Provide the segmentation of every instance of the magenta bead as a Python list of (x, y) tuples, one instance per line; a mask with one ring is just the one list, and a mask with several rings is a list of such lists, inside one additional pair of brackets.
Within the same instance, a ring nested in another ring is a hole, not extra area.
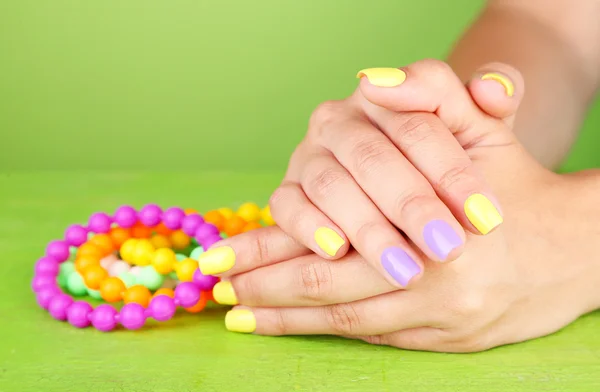
[(32, 287), (33, 291), (37, 293), (39, 291), (43, 288), (47, 286), (50, 286), (57, 287), (56, 280), (56, 276), (54, 275), (38, 275), (36, 274), (33, 279), (32, 282)]
[(42, 275), (57, 276), (59, 272), (59, 263), (53, 258), (45, 256), (41, 258), (36, 262), (34, 272), (35, 270), (36, 275)]
[(211, 247), (216, 243), (222, 240), (222, 238), (221, 237), (217, 235), (214, 235), (207, 238), (204, 238), (201, 242), (201, 244), (204, 249), (204, 250), (208, 250)]
[(48, 309), (50, 302), (55, 296), (60, 295), (61, 291), (58, 287), (48, 285), (41, 288), (38, 292), (36, 298), (39, 305), (44, 309)]
[(96, 233), (106, 233), (110, 231), (112, 220), (107, 214), (103, 213), (93, 213), (89, 220), (88, 225), (90, 230)]
[(128, 303), (121, 308), (119, 320), (121, 324), (127, 329), (131, 330), (135, 330), (140, 328), (144, 325), (146, 318), (144, 313), (145, 311), (144, 307), (139, 304), (135, 303)]
[(182, 220), (185, 218), (185, 214), (182, 208), (176, 207), (171, 207), (164, 212), (162, 219), (163, 222), (166, 227), (172, 230), (177, 230), (181, 228)]
[(212, 290), (218, 281), (217, 277), (210, 275), (204, 275), (198, 268), (193, 275), (193, 281), (196, 285), (201, 291), (207, 291)]
[(150, 227), (156, 226), (160, 223), (161, 219), (162, 210), (158, 205), (154, 204), (148, 204), (141, 209), (139, 213), (139, 219), (145, 226)]
[(198, 242), (202, 242), (203, 239), (211, 237), (219, 234), (219, 231), (217, 227), (209, 223), (205, 223), (199, 227), (198, 228), (195, 233), (194, 236)]
[(122, 206), (117, 209), (114, 215), (114, 220), (120, 227), (124, 228), (128, 228), (132, 227), (136, 224), (137, 220), (137, 212), (133, 207), (129, 206)]
[(115, 319), (117, 312), (113, 307), (107, 304), (102, 304), (95, 308), (92, 313), (90, 318), (93, 326), (97, 329), (105, 332), (110, 331), (116, 327), (117, 323)]
[(200, 290), (194, 283), (190, 282), (183, 282), (178, 285), (175, 290), (175, 298), (179, 303), (183, 307), (190, 307), (196, 304), (200, 298), (201, 294)]
[(46, 256), (54, 258), (57, 262), (64, 262), (70, 257), (69, 246), (65, 241), (51, 241), (46, 248)]
[(86, 242), (88, 238), (88, 232), (83, 226), (79, 225), (72, 225), (65, 231), (65, 239), (69, 246), (79, 246)]
[(158, 321), (166, 321), (172, 318), (176, 311), (176, 307), (175, 303), (173, 299), (166, 295), (160, 295), (153, 298), (149, 305), (149, 309), (153, 318)]
[(200, 226), (204, 224), (204, 219), (200, 215), (196, 214), (186, 215), (182, 222), (181, 228), (184, 233), (189, 236), (195, 236), (196, 232)]
[(67, 315), (67, 319), (70, 324), (78, 328), (84, 328), (90, 325), (89, 315), (93, 310), (92, 306), (86, 302), (82, 301), (76, 301), (68, 307)]
[(69, 306), (73, 303), (73, 299), (69, 296), (65, 294), (58, 294), (51, 299), (48, 306), (48, 310), (52, 317), (58, 320), (63, 321), (67, 319), (67, 313)]

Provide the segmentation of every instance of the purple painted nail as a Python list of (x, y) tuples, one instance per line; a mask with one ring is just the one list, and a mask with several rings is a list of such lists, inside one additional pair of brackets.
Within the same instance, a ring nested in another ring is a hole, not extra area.
[(397, 247), (389, 247), (384, 250), (381, 256), (381, 263), (385, 270), (402, 286), (406, 286), (413, 277), (420, 273), (421, 270), (418, 264), (403, 250)]
[(448, 223), (442, 220), (433, 220), (426, 224), (423, 231), (423, 236), (425, 241), (428, 246), (442, 261), (446, 259), (452, 250), (462, 245), (462, 241), (458, 234), (456, 233)]

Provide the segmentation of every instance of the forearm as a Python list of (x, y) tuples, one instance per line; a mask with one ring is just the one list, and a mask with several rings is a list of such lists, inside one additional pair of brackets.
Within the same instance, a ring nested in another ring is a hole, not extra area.
[(479, 18), (458, 42), (447, 60), (463, 80), (468, 80), (476, 69), (486, 63), (495, 61), (507, 63), (519, 69), (524, 76), (526, 87), (526, 94), (518, 114), (514, 130), (521, 141), (537, 160), (547, 167), (554, 168), (564, 159), (576, 137), (586, 111), (592, 101), (600, 80), (600, 29), (597, 22), (600, 17), (600, 0), (580, 0), (576, 2), (565, 0), (550, 2), (543, 0), (513, 1), (496, 0), (490, 2)]

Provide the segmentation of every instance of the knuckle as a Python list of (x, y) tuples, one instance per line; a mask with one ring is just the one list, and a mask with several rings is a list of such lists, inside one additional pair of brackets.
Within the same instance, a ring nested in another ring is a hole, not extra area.
[(287, 186), (285, 185), (280, 185), (271, 195), (268, 203), (271, 209), (271, 210), (276, 209), (282, 200), (285, 200), (286, 194), (287, 194), (289, 190)]
[(370, 239), (381, 237), (386, 231), (383, 223), (375, 221), (368, 221), (359, 225), (357, 230), (355, 234), (356, 242), (355, 240), (356, 245), (360, 247), (363, 244), (369, 243)]
[(309, 121), (309, 134), (317, 138), (333, 123), (338, 120), (340, 114), (341, 106), (340, 102), (330, 100), (319, 104), (312, 114)]
[(432, 131), (438, 124), (436, 116), (430, 113), (414, 113), (408, 116), (403, 113), (396, 114), (398, 124), (396, 128), (395, 137), (396, 141), (401, 145), (403, 150), (408, 151), (431, 137), (433, 133)]
[(300, 272), (302, 292), (302, 297), (312, 302), (323, 303), (325, 298), (330, 294), (332, 285), (332, 272), (330, 264), (326, 262), (313, 262), (300, 265)]
[(250, 257), (256, 262), (262, 265), (268, 260), (270, 259), (270, 240), (269, 236), (266, 231), (260, 234), (261, 235), (256, 234), (252, 236), (250, 248)]
[(438, 179), (434, 181), (433, 186), (439, 189), (450, 189), (454, 185), (458, 183), (464, 183), (472, 179), (471, 175), (469, 173), (472, 163), (469, 161), (461, 165), (455, 166), (445, 171), (440, 175)]
[(485, 299), (481, 294), (469, 291), (464, 291), (463, 293), (453, 298), (451, 311), (455, 319), (460, 322), (463, 321), (471, 321), (482, 313), (485, 308)]
[(361, 321), (355, 308), (355, 306), (350, 303), (343, 303), (341, 304), (331, 305), (325, 308), (326, 312), (327, 321), (331, 329), (338, 335), (356, 335), (360, 328)]
[(316, 170), (313, 175), (309, 175), (307, 183), (307, 191), (311, 192), (315, 196), (321, 198), (325, 198), (329, 197), (337, 186), (349, 180), (349, 174), (334, 167), (324, 167)]
[(412, 190), (399, 195), (396, 202), (396, 206), (395, 210), (400, 221), (403, 222), (409, 221), (414, 214), (421, 212), (426, 208), (430, 206), (436, 202), (434, 196), (417, 190)]
[(231, 282), (235, 290), (235, 293), (238, 298), (244, 302), (244, 305), (253, 306), (259, 306), (264, 304), (264, 299), (261, 293), (260, 287), (260, 282), (255, 281), (249, 274), (242, 274), (231, 278)]
[(351, 155), (354, 160), (354, 167), (356, 171), (365, 175), (369, 175), (377, 171), (388, 162), (390, 161), (390, 143), (385, 141), (381, 141), (369, 139), (364, 139), (355, 143), (352, 149)]
[(451, 66), (446, 62), (436, 59), (425, 59), (420, 62), (423, 67), (427, 70), (429, 76), (435, 78), (435, 82), (441, 82), (446, 83), (449, 76), (455, 75), (453, 70)]

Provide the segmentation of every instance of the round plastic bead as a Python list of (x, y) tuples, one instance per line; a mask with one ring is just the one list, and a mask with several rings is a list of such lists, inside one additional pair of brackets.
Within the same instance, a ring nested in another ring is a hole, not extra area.
[(138, 283), (137, 278), (138, 277), (134, 276), (130, 271), (128, 272), (124, 272), (120, 274), (117, 276), (124, 284), (126, 288), (128, 288)]
[(36, 275), (33, 280), (32, 283), (32, 288), (36, 293), (46, 286), (56, 286), (56, 277), (52, 275)]
[(214, 276), (208, 275), (204, 275), (198, 268), (194, 273), (193, 278), (193, 282), (197, 285), (200, 290), (204, 291), (208, 291), (213, 289), (213, 288), (219, 280), (219, 278)]
[(36, 298), (39, 305), (44, 309), (48, 309), (49, 304), (53, 297), (61, 294), (60, 290), (54, 286), (45, 286), (37, 293)]
[(171, 249), (167, 248), (162, 248), (155, 251), (152, 258), (152, 264), (155, 270), (160, 274), (167, 274), (171, 272), (177, 261), (177, 258), (175, 254)]
[(242, 230), (242, 232), (246, 232), (251, 231), (257, 229), (261, 227), (260, 223), (253, 221), (255, 222), (250, 222), (246, 224)]
[(57, 262), (64, 262), (69, 258), (70, 254), (69, 245), (64, 241), (51, 241), (46, 248), (46, 256), (54, 258)]
[(158, 234), (153, 236), (150, 240), (152, 244), (156, 249), (163, 248), (171, 248), (171, 244), (170, 239), (163, 235)]
[(171, 298), (174, 298), (174, 293), (173, 289), (169, 288), (161, 288), (155, 292), (153, 296), (153, 298), (157, 297), (162, 295), (167, 296)]
[(198, 313), (202, 311), (206, 306), (208, 301), (208, 296), (206, 292), (202, 292), (201, 291), (199, 300), (193, 306), (189, 307), (185, 307), (185, 310), (190, 313)]
[(203, 242), (204, 239), (210, 237), (219, 235), (219, 229), (215, 226), (213, 224), (205, 223), (199, 227), (194, 235), (194, 236), (198, 242)]
[(226, 220), (221, 213), (215, 210), (206, 213), (203, 218), (206, 223), (209, 223), (213, 225), (220, 231), (223, 229)]
[(107, 271), (109, 276), (118, 276), (130, 270), (130, 265), (124, 261), (120, 260), (116, 261), (110, 265)]
[(88, 226), (90, 230), (96, 233), (106, 233), (110, 231), (111, 226), (112, 222), (110, 217), (104, 213), (93, 213), (88, 222)]
[(106, 255), (113, 251), (114, 251), (114, 245), (111, 238), (108, 234), (97, 234), (88, 241), (94, 245), (101, 250), (103, 255)]
[(175, 290), (175, 300), (183, 307), (190, 307), (196, 304), (200, 298), (201, 292), (199, 288), (194, 284), (190, 282), (184, 282), (179, 284)]
[(261, 216), (262, 220), (265, 225), (270, 226), (274, 225), (275, 223), (271, 215), (270, 206), (265, 206), (261, 211)]
[(241, 205), (236, 214), (247, 222), (253, 222), (261, 220), (261, 211), (258, 205), (254, 203), (249, 202)]
[(129, 270), (129, 274), (130, 274), (135, 277), (137, 277), (141, 271), (143, 267), (138, 266), (134, 266)]
[(148, 266), (143, 268), (138, 276), (137, 275), (136, 282), (138, 284), (140, 284), (146, 287), (152, 291), (156, 290), (161, 287), (164, 281), (164, 276), (160, 274), (151, 266)]
[(137, 220), (137, 214), (134, 208), (130, 206), (122, 206), (117, 209), (114, 215), (114, 219), (117, 224), (121, 227), (126, 229), (132, 227), (136, 224)]
[(122, 259), (126, 261), (131, 262), (133, 259), (133, 254), (135, 250), (137, 243), (138, 239), (134, 238), (130, 238), (123, 243), (119, 250), (119, 253)]
[(162, 218), (164, 225), (168, 228), (172, 230), (177, 230), (181, 228), (182, 221), (185, 217), (185, 213), (182, 208), (176, 207), (172, 207), (167, 209), (164, 213)]
[(51, 299), (48, 306), (48, 310), (52, 317), (58, 320), (63, 321), (67, 319), (67, 312), (69, 307), (73, 302), (72, 298), (65, 294), (58, 294)]
[(58, 275), (60, 267), (60, 264), (54, 258), (50, 257), (44, 256), (36, 262), (34, 270), (36, 274), (47, 275)]
[(235, 212), (230, 208), (220, 208), (217, 210), (225, 219), (229, 219), (235, 215)]
[(182, 282), (192, 282), (195, 271), (198, 269), (198, 261), (188, 258), (184, 260), (175, 265), (175, 270), (178, 279)]
[(194, 248), (195, 249), (191, 252), (190, 257), (192, 259), (197, 260), (199, 256), (203, 253), (204, 253), (204, 250), (201, 246)]
[(187, 258), (189, 257), (185, 255), (180, 253), (179, 253), (175, 254), (175, 255), (178, 262), (186, 259)]
[(68, 277), (66, 286), (68, 291), (74, 296), (83, 296), (87, 294), (87, 288), (84, 283), (83, 279), (79, 273), (74, 271)]
[(203, 247), (204, 249), (208, 249), (210, 248), (216, 243), (222, 240), (222, 238), (221, 237), (217, 235), (213, 235), (203, 240)]
[(198, 228), (204, 223), (204, 219), (199, 215), (193, 214), (195, 215), (187, 215), (183, 220), (181, 225), (181, 229), (186, 235), (190, 236), (194, 236)]
[(65, 262), (60, 264), (60, 268), (57, 281), (58, 281), (59, 286), (65, 288), (67, 283), (67, 280), (69, 276), (75, 269), (74, 263), (72, 262)]
[(89, 256), (94, 257), (99, 259), (103, 257), (104, 256), (102, 250), (95, 246), (94, 244), (88, 242), (84, 244), (77, 250), (76, 256), (78, 257), (85, 256)]
[(159, 234), (167, 237), (171, 234), (172, 230), (165, 226), (166, 225), (162, 222), (160, 223), (154, 227), (153, 226), (153, 231), (157, 234)]
[(102, 299), (101, 294), (99, 290), (93, 290), (88, 288), (87, 290), (88, 294), (91, 298), (93, 298), (97, 300), (101, 300)]
[(155, 226), (160, 223), (161, 219), (162, 211), (158, 205), (154, 204), (148, 204), (141, 209), (139, 213), (139, 218), (140, 222), (144, 224), (145, 226), (150, 227)]
[(151, 262), (155, 249), (150, 240), (146, 239), (141, 239), (137, 241), (132, 257), (131, 263), (142, 266), (149, 265)]
[(122, 307), (120, 312), (119, 319), (120, 323), (127, 329), (131, 330), (135, 330), (140, 328), (144, 325), (146, 318), (144, 313), (145, 311), (144, 307), (136, 303), (128, 303)]
[(190, 245), (190, 237), (180, 230), (177, 230), (172, 233), (169, 238), (171, 242), (174, 249), (184, 249)]
[(68, 244), (72, 246), (79, 246), (86, 242), (87, 240), (88, 231), (84, 227), (80, 225), (72, 225), (68, 227), (65, 233), (65, 239)]
[(199, 213), (197, 210), (190, 208), (186, 208), (184, 211), (186, 215), (196, 214), (200, 214)]
[(117, 302), (121, 300), (126, 289), (125, 284), (122, 280), (117, 277), (110, 277), (104, 280), (100, 286), (100, 294), (101, 298), (108, 302)]
[(114, 263), (119, 260), (116, 255), (111, 253), (100, 260), (100, 264), (103, 268), (107, 269)]
[(125, 241), (129, 239), (131, 235), (129, 230), (121, 227), (116, 227), (111, 229), (109, 233), (111, 239), (113, 243), (115, 248), (119, 248), (122, 246)]
[(145, 286), (139, 285), (134, 285), (125, 291), (123, 298), (125, 303), (137, 303), (145, 307), (147, 306), (151, 297), (151, 293)]
[(93, 265), (88, 267), (82, 271), (82, 276), (87, 287), (91, 289), (96, 290), (100, 287), (101, 282), (108, 277), (108, 272), (99, 265)]
[(78, 328), (84, 328), (90, 325), (89, 317), (93, 310), (92, 306), (86, 302), (82, 301), (76, 301), (68, 307), (67, 314), (67, 321), (72, 325)]
[(239, 216), (234, 216), (226, 221), (223, 227), (223, 231), (229, 236), (234, 236), (241, 233), (244, 227), (248, 223), (244, 219)]
[(131, 228), (131, 235), (133, 238), (137, 238), (139, 239), (143, 238), (147, 238), (151, 236), (153, 229), (144, 225), (140, 223), (138, 223)]
[(174, 301), (172, 297), (168, 295), (162, 294), (154, 297), (151, 301), (149, 305), (149, 309), (152, 315), (152, 317), (158, 321), (166, 321), (172, 318), (176, 310), (176, 306)]
[(81, 272), (91, 266), (95, 266), (100, 265), (100, 260), (98, 257), (89, 255), (85, 255), (83, 256), (79, 256), (75, 261), (74, 266), (77, 271)]
[(113, 330), (117, 324), (115, 318), (117, 311), (110, 305), (106, 304), (102, 304), (95, 308), (92, 313), (90, 319), (93, 326), (97, 329), (101, 331), (106, 332)]

